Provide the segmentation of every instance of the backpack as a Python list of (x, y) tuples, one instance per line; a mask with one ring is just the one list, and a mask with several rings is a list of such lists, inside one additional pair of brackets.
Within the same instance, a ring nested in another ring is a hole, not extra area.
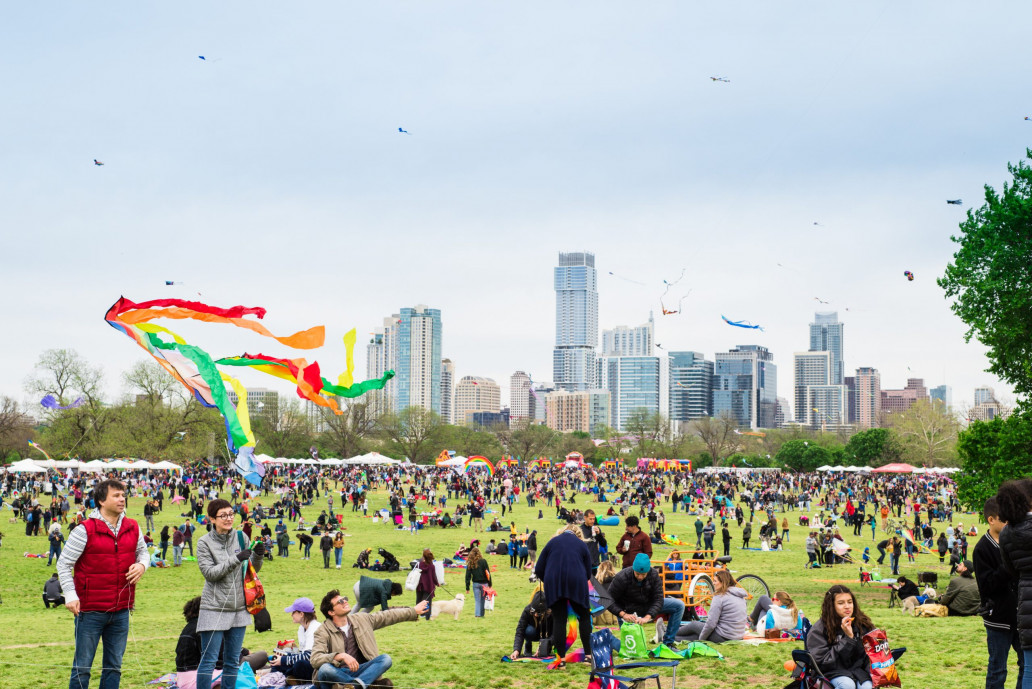
[(406, 577), (405, 585), (405, 589), (411, 591), (415, 591), (418, 586), (421, 574), (421, 570), (416, 565)]

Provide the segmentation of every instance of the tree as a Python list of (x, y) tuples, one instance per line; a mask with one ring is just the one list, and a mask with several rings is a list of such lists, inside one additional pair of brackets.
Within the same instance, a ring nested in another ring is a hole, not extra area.
[(330, 409), (319, 407), (325, 429), (321, 438), (325, 446), (335, 455), (343, 459), (351, 458), (361, 453), (364, 441), (372, 435), (376, 427), (376, 419), (367, 402), (341, 403), (341, 414), (336, 414)]
[(796, 471), (811, 472), (821, 466), (832, 465), (836, 459), (836, 452), (820, 445), (801, 440), (791, 440), (783, 444), (775, 459), (776, 463), (784, 465), (788, 469)]
[(903, 455), (910, 463), (927, 465), (927, 467), (952, 465), (956, 463), (956, 445), (959, 428), (959, 422), (953, 413), (940, 401), (917, 400), (904, 412), (889, 415), (888, 420), (891, 426), (898, 434), (903, 444)]
[(388, 443), (399, 453), (414, 463), (428, 463), (434, 456), (433, 443), (442, 426), (440, 416), (431, 410), (413, 406), (406, 408), (399, 413), (388, 413), (378, 419), (377, 430)]
[(10, 398), (5, 396), (0, 399), (0, 457), (5, 457), (12, 452), (17, 452), (20, 456), (24, 456), (29, 448), (27, 444), (32, 434), (32, 419), (20, 410), (16, 402)]
[(639, 457), (657, 457), (659, 448), (664, 444), (668, 444), (670, 439), (670, 423), (659, 413), (650, 412), (645, 408), (638, 408), (631, 411), (624, 425), (627, 434), (634, 438), (635, 451)]
[(721, 466), (724, 460), (739, 449), (739, 436), (733, 432), (737, 429), (737, 422), (730, 414), (724, 413), (717, 417), (705, 417), (693, 420), (691, 424), (692, 431), (704, 444), (714, 466)]
[(68, 404), (81, 396), (91, 407), (101, 402), (101, 389), (103, 378), (101, 369), (92, 367), (83, 357), (73, 350), (63, 349), (51, 349), (43, 353), (34, 368), (34, 373), (25, 381), (25, 387), (28, 392), (43, 396), (50, 394), (55, 396), (63, 405)]
[(872, 428), (860, 431), (851, 436), (844, 449), (844, 453), (847, 462), (864, 466), (877, 467), (885, 464), (900, 461), (902, 449), (897, 437), (889, 429), (881, 428)]
[(548, 445), (557, 433), (546, 426), (538, 424), (532, 424), (524, 420), (515, 422), (510, 427), (498, 429), (496, 435), (499, 441), (509, 455), (528, 461), (544, 453)]
[[(152, 361), (139, 361), (128, 371), (123, 374), (123, 381), (131, 390), (155, 403), (169, 401), (177, 392), (186, 390), (181, 384), (159, 365)], [(186, 395), (180, 394), (180, 399)]]
[(1027, 477), (1032, 471), (1032, 411), (1026, 410), (1004, 419), (998, 417), (988, 422), (974, 421), (969, 428), (961, 433), (958, 440), (957, 449), (962, 462), (962, 471), (956, 475), (959, 499), (966, 508), (977, 511), (981, 510), (985, 500), (994, 495), (1005, 480)]
[(314, 441), (314, 436), (310, 419), (298, 399), (290, 399), (278, 407), (278, 419), (271, 420), (266, 416), (258, 416), (253, 421), (253, 431), (261, 451), (276, 457), (295, 458), (308, 458)]
[[(1032, 169), (1026, 161), (1019, 161), (1017, 166), (1008, 163), (1008, 170), (1013, 177), (1013, 183), (1004, 185), (1002, 194), (997, 195), (992, 187), (985, 185), (985, 202), (978, 210), (969, 210), (965, 221), (960, 224), (961, 235), (950, 237), (959, 247), (945, 273), (937, 282), (945, 291), (945, 297), (954, 299), (951, 309), (968, 327), (964, 340), (975, 337), (988, 348), (987, 356), (991, 363), (988, 370), (1013, 385), (1019, 398), (1027, 398), (1032, 391)], [(1026, 149), (1026, 157), (1032, 160), (1032, 149)]]

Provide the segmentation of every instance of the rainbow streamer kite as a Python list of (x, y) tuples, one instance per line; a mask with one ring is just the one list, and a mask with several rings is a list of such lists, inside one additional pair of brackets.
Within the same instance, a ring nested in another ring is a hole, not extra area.
[(42, 453), (46, 458), (48, 460), (52, 459), (48, 453), (40, 446), (32, 440), (28, 440), (28, 445)]
[[(188, 343), (175, 332), (150, 322), (160, 318), (193, 320), (231, 325), (250, 330), (294, 349), (314, 349), (324, 345), (325, 327), (318, 326), (287, 336), (277, 336), (251, 317), (262, 319), (266, 313), (265, 308), (236, 306), (227, 308), (215, 307), (199, 302), (176, 299), (161, 299), (135, 303), (122, 297), (110, 307), (105, 317), (109, 325), (125, 334), (150, 353), (165, 370), (188, 389), (203, 406), (217, 408), (225, 420), (228, 447), (236, 456), (236, 469), (251, 483), (260, 485), (265, 468), (252, 457), (256, 441), (251, 431), (247, 403), (247, 390), (237, 379), (219, 370), (219, 366), (248, 367), (289, 381), (296, 385), (298, 396), (342, 414), (334, 397), (355, 398), (370, 390), (382, 389), (394, 373), (390, 370), (382, 377), (355, 384), (353, 353), (357, 333), (353, 329), (345, 335), (346, 369), (334, 383), (322, 377), (318, 362), (308, 363), (304, 358), (288, 359), (260, 354), (214, 359), (204, 350)], [(230, 400), (226, 388), (227, 383), (239, 398), (236, 407)]]
[(586, 656), (585, 648), (579, 648), (571, 651), (573, 645), (577, 640), (579, 624), (579, 619), (568, 602), (567, 606), (568, 610), (566, 637), (566, 643), (567, 653), (563, 658), (557, 654), (555, 660), (547, 667), (550, 669), (557, 669), (562, 662), (582, 662)]
[(475, 456), (469, 457), (464, 466), (466, 469), (478, 467), (487, 469), (489, 475), (493, 476), (495, 469), (491, 462), (485, 457), (477, 455)]

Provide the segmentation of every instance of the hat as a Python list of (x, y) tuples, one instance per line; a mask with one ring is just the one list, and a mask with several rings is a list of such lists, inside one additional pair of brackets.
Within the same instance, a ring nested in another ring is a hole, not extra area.
[(313, 600), (305, 597), (296, 599), (289, 607), (285, 608), (284, 612), (289, 613), (295, 612), (308, 613), (314, 613), (315, 611)]
[(648, 573), (651, 569), (651, 563), (649, 557), (643, 553), (636, 554), (632, 567), (635, 573)]

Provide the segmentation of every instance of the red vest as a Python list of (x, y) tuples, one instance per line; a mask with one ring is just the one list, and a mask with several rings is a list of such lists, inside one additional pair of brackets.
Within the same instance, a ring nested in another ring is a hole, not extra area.
[(138, 522), (124, 517), (116, 539), (108, 526), (102, 519), (90, 518), (82, 522), (88, 538), (85, 548), (74, 567), (74, 577), (75, 591), (79, 598), (81, 611), (112, 612), (134, 608), (135, 585), (127, 584), (126, 575), (131, 565), (136, 562), (136, 549), (140, 534)]

